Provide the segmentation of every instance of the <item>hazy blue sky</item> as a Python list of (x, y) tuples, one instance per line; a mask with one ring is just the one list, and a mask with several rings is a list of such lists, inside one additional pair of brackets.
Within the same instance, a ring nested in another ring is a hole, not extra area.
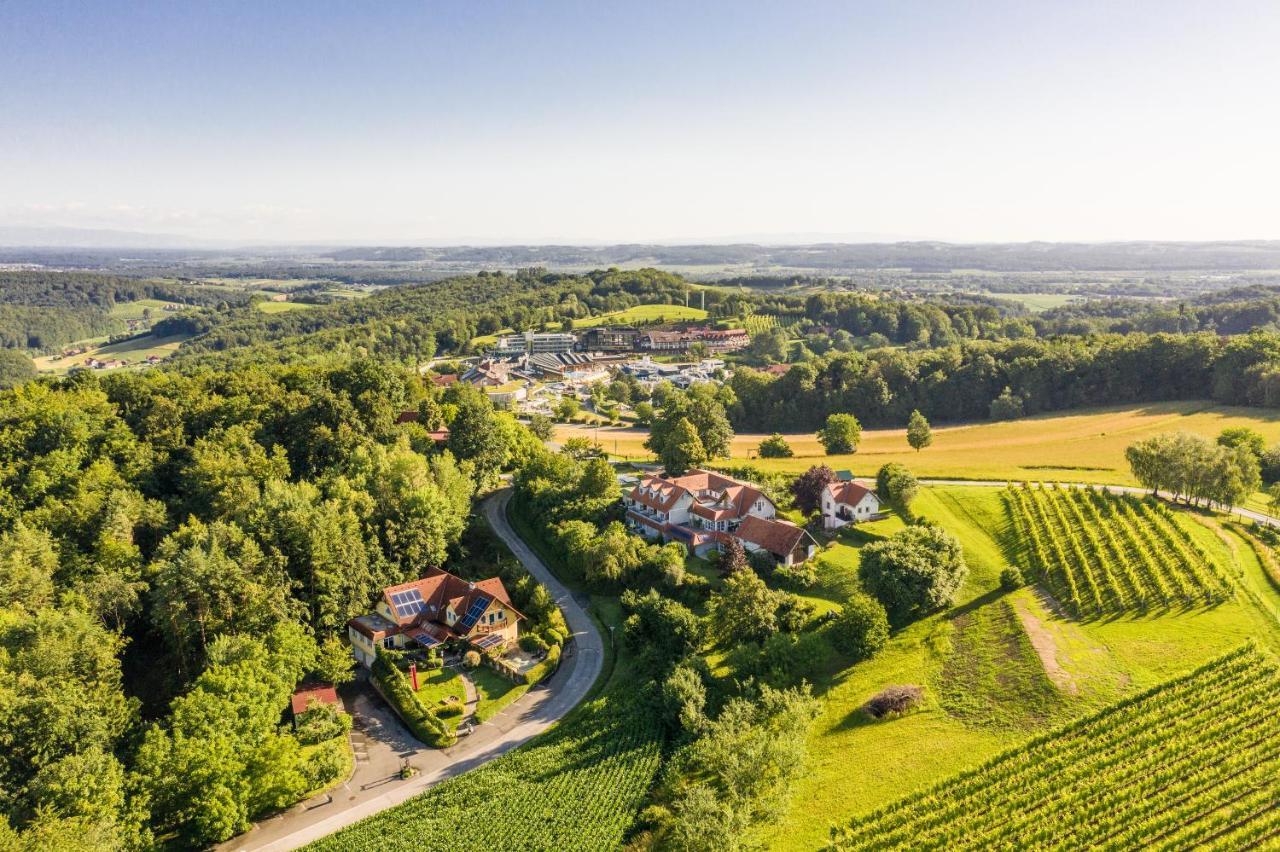
[(238, 239), (434, 242), (711, 240), (748, 235), (870, 234), (963, 240), (1280, 237), (1280, 2), (1200, 2), (651, 2), (173, 2), (127, 3), (6, 0), (0, 3), (0, 223), (108, 227)]

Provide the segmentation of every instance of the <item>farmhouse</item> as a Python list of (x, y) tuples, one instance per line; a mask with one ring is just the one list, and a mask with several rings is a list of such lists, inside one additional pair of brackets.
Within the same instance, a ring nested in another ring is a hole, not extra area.
[(500, 577), (471, 583), (441, 569), (432, 569), (421, 579), (385, 588), (372, 613), (356, 617), (347, 624), (353, 652), (358, 662), (367, 667), (372, 666), (375, 658), (375, 647), (402, 648), (412, 644), (428, 648), (436, 647), (450, 641), (462, 641), (482, 650), (500, 651), (514, 644), (518, 636), (518, 622), (525, 618), (513, 606)]
[(879, 517), (881, 513), (881, 503), (874, 491), (854, 481), (836, 481), (827, 485), (822, 494), (821, 506), (824, 528), (829, 530)]
[(747, 551), (767, 551), (784, 564), (791, 565), (809, 558), (816, 544), (808, 533), (792, 524), (776, 520), (776, 505), (755, 486), (714, 472), (693, 470), (681, 477), (646, 476), (624, 496), (627, 526), (648, 538), (680, 542), (692, 553), (699, 556), (718, 549), (731, 536), (739, 539)]

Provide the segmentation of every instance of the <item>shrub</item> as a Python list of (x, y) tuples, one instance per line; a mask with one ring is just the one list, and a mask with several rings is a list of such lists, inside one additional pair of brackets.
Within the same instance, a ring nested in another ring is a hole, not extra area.
[(802, 564), (790, 566), (778, 565), (774, 571), (773, 576), (777, 582), (787, 588), (803, 590), (812, 587), (817, 581), (817, 574), (816, 567), (810, 561)]
[(314, 791), (326, 786), (340, 777), (348, 770), (350, 765), (346, 753), (346, 744), (340, 741), (325, 743), (315, 750), (301, 768), (309, 790)]
[(524, 683), (531, 685), (538, 683), (555, 669), (560, 659), (561, 653), (560, 646), (551, 646), (545, 659), (527, 671), (523, 676)]
[(873, 718), (880, 719), (891, 714), (902, 714), (918, 706), (923, 701), (923, 688), (913, 685), (897, 685), (888, 687), (867, 701), (863, 706), (864, 711)]
[(776, 611), (779, 629), (786, 632), (795, 633), (803, 629), (807, 625), (815, 610), (814, 605), (793, 594), (782, 592), (779, 599), (779, 604)]
[(350, 716), (332, 705), (313, 702), (296, 718), (295, 736), (302, 745), (314, 745), (344, 734), (351, 729), (352, 720)]
[(894, 624), (903, 624), (915, 617), (949, 606), (968, 573), (959, 542), (944, 530), (937, 526), (919, 525), (909, 527), (886, 540), (868, 545), (863, 549), (860, 573), (865, 587), (881, 601)]
[(783, 436), (779, 433), (775, 433), (769, 437), (761, 441), (758, 447), (758, 451), (761, 458), (789, 458), (793, 456), (793, 451)]
[(846, 601), (841, 612), (832, 625), (832, 642), (836, 648), (857, 661), (868, 659), (878, 653), (888, 640), (889, 628), (886, 610), (877, 600), (866, 594), (856, 593)]
[(817, 679), (830, 656), (830, 646), (824, 635), (825, 631), (815, 631), (796, 635), (779, 633), (765, 640), (749, 672), (768, 686), (779, 689), (797, 686), (803, 681), (813, 682)]
[(481, 656), (477, 650), (469, 650), (464, 654), (463, 661), (463, 665), (469, 669), (476, 669), (481, 663)]
[(464, 702), (456, 698), (449, 698), (431, 708), (434, 715), (438, 718), (446, 718), (460, 715), (464, 712), (465, 706)]
[(1013, 591), (1025, 585), (1025, 580), (1020, 570), (1014, 566), (1008, 566), (1000, 573), (1000, 582), (1001, 588), (1007, 591)]
[(531, 653), (544, 653), (548, 648), (548, 643), (535, 634), (527, 633), (519, 637), (519, 646), (525, 651)]

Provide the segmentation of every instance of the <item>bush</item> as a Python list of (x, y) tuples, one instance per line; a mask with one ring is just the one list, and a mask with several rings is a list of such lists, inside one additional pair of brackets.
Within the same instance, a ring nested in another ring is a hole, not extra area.
[(465, 709), (465, 703), (457, 698), (451, 698), (442, 702), (431, 708), (434, 715), (438, 718), (446, 718), (461, 715)]
[(299, 714), (295, 722), (295, 737), (302, 745), (313, 745), (335, 738), (351, 730), (352, 721), (350, 716), (333, 705), (312, 702), (304, 712)]
[(481, 663), (481, 656), (477, 650), (468, 650), (463, 657), (463, 665), (469, 669), (476, 669)]
[(347, 772), (350, 766), (346, 751), (346, 744), (340, 741), (326, 742), (315, 750), (301, 768), (308, 790), (315, 791), (327, 786)]
[(856, 593), (846, 601), (841, 612), (832, 625), (832, 642), (836, 648), (856, 661), (868, 659), (878, 653), (888, 640), (889, 626), (886, 610), (877, 600), (866, 594)]
[(776, 612), (779, 629), (786, 632), (796, 633), (802, 630), (807, 625), (815, 610), (814, 605), (793, 594), (784, 592), (780, 594), (779, 604)]
[(761, 458), (789, 458), (793, 456), (793, 451), (783, 436), (779, 433), (775, 433), (761, 442), (758, 447), (758, 451)]
[(552, 672), (558, 664), (561, 654), (561, 646), (551, 646), (545, 659), (527, 671), (523, 676), (524, 683), (531, 685), (538, 683)]
[(888, 687), (867, 701), (863, 706), (863, 710), (873, 718), (880, 719), (891, 714), (902, 714), (918, 706), (923, 701), (923, 688), (913, 685), (897, 685)]
[(941, 527), (919, 525), (909, 527), (886, 540), (868, 545), (863, 549), (860, 573), (865, 587), (881, 601), (894, 624), (901, 625), (915, 617), (950, 605), (968, 573), (959, 542)]
[(531, 653), (542, 653), (547, 651), (548, 647), (548, 643), (535, 634), (527, 633), (519, 637), (519, 645), (522, 650)]
[(445, 725), (426, 708), (412, 688), (406, 676), (391, 661), (391, 657), (383, 647), (377, 647), (372, 673), (384, 696), (417, 739), (434, 747), (445, 747), (454, 743), (455, 738)]
[(1025, 580), (1020, 570), (1014, 566), (1008, 566), (1000, 573), (1000, 582), (1001, 588), (1007, 591), (1013, 591), (1025, 585)]
[(799, 686), (802, 681), (814, 682), (819, 677), (830, 656), (830, 646), (822, 632), (816, 631), (797, 635), (779, 633), (765, 640), (749, 669), (749, 673), (765, 684), (777, 689)]
[(817, 581), (817, 572), (815, 566), (810, 561), (802, 564), (791, 566), (778, 565), (772, 575), (776, 582), (783, 586), (791, 589), (802, 590), (812, 587)]

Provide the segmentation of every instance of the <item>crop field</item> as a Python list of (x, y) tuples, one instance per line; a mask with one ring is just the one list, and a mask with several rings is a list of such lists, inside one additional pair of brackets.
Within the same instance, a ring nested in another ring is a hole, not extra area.
[(1095, 617), (1179, 606), (1200, 606), (1220, 603), (1231, 595), (1231, 583), (1185, 529), (1176, 523), (1170, 510), (1163, 505), (1125, 495), (1115, 495), (1089, 489), (1029, 487), (1013, 487), (1004, 491), (1005, 502), (1018, 534), (1023, 563), (1075, 616)]
[(575, 329), (601, 325), (622, 325), (636, 323), (691, 321), (705, 320), (708, 315), (707, 311), (690, 306), (665, 304), (645, 304), (623, 310), (578, 320), (574, 324)]
[[(865, 429), (856, 454), (827, 456), (813, 432), (785, 434), (796, 456), (784, 459), (758, 459), (756, 450), (764, 434), (738, 434), (731, 445), (732, 459), (746, 460), (768, 472), (800, 473), (817, 462), (852, 470), (859, 476), (872, 476), (885, 462), (903, 462), (918, 476), (957, 479), (1031, 480), (1136, 485), (1124, 456), (1125, 448), (1135, 441), (1163, 432), (1183, 430), (1215, 439), (1225, 427), (1246, 426), (1258, 430), (1270, 444), (1280, 441), (1280, 412), (1270, 409), (1220, 406), (1205, 402), (1180, 402), (1082, 410), (1064, 414), (1035, 416), (1013, 421), (948, 426), (934, 425), (932, 445), (918, 453), (908, 446), (904, 429)], [(605, 448), (632, 459), (650, 458), (643, 445), (648, 433), (639, 429), (600, 430), (600, 441)], [(557, 441), (576, 435), (593, 438), (592, 430), (557, 429)]]
[(838, 831), (829, 848), (842, 850), (1008, 848), (1065, 849), (1100, 847), (1119, 849), (1239, 849), (1273, 845), (1280, 836), (1280, 739), (1275, 736), (1275, 719), (1280, 710), (1280, 680), (1274, 662), (1248, 646), (1138, 696), (1034, 740), (935, 787), (910, 796)]
[(617, 689), (583, 708), (539, 740), (475, 770), (441, 783), (426, 793), (328, 837), (307, 848), (321, 852), (381, 852), (502, 848), (518, 849), (598, 850), (618, 847), (653, 780), (661, 759), (661, 735), (651, 714), (645, 713)]
[(256, 304), (258, 310), (264, 313), (269, 314), (285, 313), (291, 311), (312, 309), (317, 306), (312, 304), (299, 302), (288, 302), (263, 301)]

